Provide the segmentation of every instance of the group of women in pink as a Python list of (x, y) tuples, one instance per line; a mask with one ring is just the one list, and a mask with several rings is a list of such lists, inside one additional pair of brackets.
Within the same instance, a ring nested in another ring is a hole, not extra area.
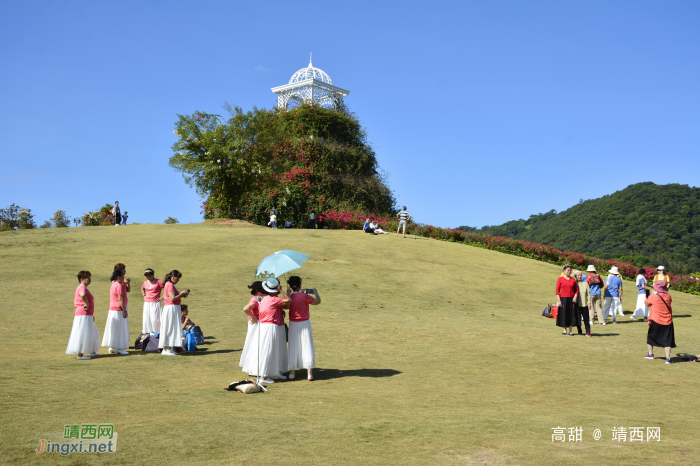
[[(257, 281), (249, 286), (253, 297), (243, 310), (248, 316), (248, 330), (239, 365), (252, 376), (261, 377), (260, 383), (273, 384), (274, 380), (294, 380), (298, 369), (307, 369), (307, 380), (313, 380), (313, 369), (315, 365), (315, 351), (309, 313), (309, 305), (319, 305), (321, 299), (316, 289), (301, 289), (301, 277), (293, 276), (288, 279), (289, 289), (284, 293), (278, 279), (270, 278), (263, 282)], [(285, 329), (285, 309), (289, 309), (289, 326), (288, 339)], [(284, 376), (288, 371), (289, 377)]]
[[(66, 354), (77, 355), (77, 359), (86, 360), (99, 355), (98, 350), (102, 346), (108, 347), (110, 352), (126, 356), (130, 341), (129, 332), (128, 294), (130, 290), (130, 279), (126, 277), (126, 269), (124, 264), (120, 263), (115, 266), (111, 279), (109, 310), (101, 345), (98, 330), (95, 324), (94, 313), (94, 298), (87, 288), (91, 282), (91, 273), (87, 271), (78, 272), (79, 285), (76, 290), (74, 302), (75, 316)], [(155, 278), (155, 272), (149, 268), (143, 273), (146, 279), (143, 283), (141, 289), (144, 300), (142, 333), (160, 333), (159, 345), (163, 355), (177, 355), (174, 348), (182, 345), (182, 331), (180, 323), (181, 313), (180, 307), (181, 299), (188, 296), (189, 290), (180, 293), (175, 286), (183, 275), (176, 269), (167, 274), (164, 282)], [(161, 290), (165, 290), (162, 298)], [(165, 303), (161, 310), (161, 302)]]

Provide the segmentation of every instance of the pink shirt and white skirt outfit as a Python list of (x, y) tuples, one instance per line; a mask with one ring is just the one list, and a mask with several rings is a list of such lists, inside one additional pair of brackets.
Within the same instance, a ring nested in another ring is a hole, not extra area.
[(252, 325), (250, 316), (248, 316), (248, 328), (245, 342), (239, 363), (239, 367), (243, 367), (250, 347), (253, 336), (257, 331), (258, 327), (257, 319), (259, 319), (259, 302), (258, 297), (252, 296), (248, 304), (253, 304), (252, 312), (256, 319), (256, 323)]
[(114, 281), (111, 286), (110, 291), (110, 305), (105, 330), (102, 341), (102, 346), (106, 346), (118, 350), (125, 350), (129, 348), (130, 339), (129, 334), (129, 324), (128, 317), (124, 317), (123, 311), (119, 302), (119, 296), (123, 297), (124, 308), (128, 311), (127, 302), (128, 304), (128, 298), (126, 290), (126, 286)]
[(281, 297), (265, 296), (259, 304), (259, 330), (253, 334), (242, 370), (253, 376), (266, 376), (272, 378), (278, 378), (288, 370), (288, 355), (282, 306), (284, 301)]
[(295, 292), (290, 295), (291, 301), (289, 315), (290, 319), (289, 328), (289, 370), (305, 369), (315, 368), (315, 351), (309, 313), (309, 306), (316, 298), (305, 293)]
[(147, 280), (142, 284), (142, 288), (145, 292), (143, 315), (142, 333), (160, 332), (162, 310), (160, 301), (161, 295), (161, 290), (165, 287), (162, 281), (158, 279), (154, 279), (152, 283)]
[[(73, 325), (66, 352), (66, 354), (82, 354), (87, 355), (97, 353), (100, 347), (100, 341), (99, 332), (94, 322), (94, 300), (93, 295), (89, 292), (85, 286), (81, 284), (76, 290), (74, 302), (75, 312)], [(82, 299), (80, 295), (82, 291), (85, 295), (85, 300)], [(88, 304), (88, 310), (83, 309), (84, 304)]]
[(177, 296), (179, 292), (171, 281), (164, 284), (164, 306), (162, 312), (160, 329), (159, 346), (161, 349), (167, 346), (173, 348), (182, 346), (181, 309), (181, 299), (171, 300), (168, 293), (172, 292)]

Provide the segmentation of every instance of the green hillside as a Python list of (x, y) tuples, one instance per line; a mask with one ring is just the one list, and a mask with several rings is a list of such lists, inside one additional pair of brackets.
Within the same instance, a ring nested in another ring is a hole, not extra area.
[[(682, 465), (697, 463), (698, 447), (700, 363), (681, 362), (680, 354), (700, 352), (699, 297), (672, 291), (677, 346), (671, 355), (678, 363), (666, 366), (662, 357), (645, 361), (647, 324), (624, 317), (618, 325), (593, 325), (592, 338), (562, 336), (552, 320), (539, 316), (547, 302), (553, 302), (559, 266), (452, 242), (370, 235), (344, 230), (276, 230), (234, 222), (224, 225), (207, 224), (39, 229), (0, 233), (0, 305), (4, 326), (0, 395), (0, 464), (25, 465), (264, 465), (278, 462), (291, 465), (534, 465), (609, 466), (653, 464)], [(305, 286), (318, 288), (324, 302), (310, 309), (317, 363), (313, 384), (303, 379), (271, 385), (268, 393), (246, 395), (224, 391), (228, 384), (248, 376), (237, 367), (248, 324), (242, 309), (250, 298), (247, 287), (261, 258), (281, 249), (294, 249), (311, 255), (299, 272)], [(142, 270), (152, 266), (160, 279), (172, 267), (182, 271), (181, 288), (190, 288), (190, 316), (203, 330), (206, 342), (195, 352), (173, 358), (129, 349), (127, 356), (106, 355), (85, 362), (64, 354), (73, 322), (73, 301), (79, 269), (92, 271), (96, 324), (102, 337), (106, 322), (111, 269), (116, 262), (124, 262), (133, 285), (128, 305), (132, 343), (141, 331), (143, 301), (139, 291)], [(118, 450), (111, 454), (35, 454), (40, 439), (62, 442), (65, 425), (112, 423), (118, 435)], [(612, 441), (613, 427), (661, 427), (660, 442)], [(567, 442), (552, 442), (553, 427), (567, 428)], [(582, 427), (581, 442), (568, 442), (568, 428)], [(594, 428), (602, 430), (602, 439), (593, 438)]]
[(577, 252), (603, 258), (623, 260), (639, 265), (655, 267), (662, 263), (674, 273), (682, 274), (700, 271), (700, 188), (677, 184), (659, 185), (649, 182), (633, 184), (622, 190), (598, 199), (586, 200), (562, 212), (551, 211), (543, 214), (531, 215), (529, 219), (513, 220), (497, 226), (486, 226), (481, 229), (463, 226), (458, 229), (465, 231), (476, 231), (545, 244), (561, 250)]

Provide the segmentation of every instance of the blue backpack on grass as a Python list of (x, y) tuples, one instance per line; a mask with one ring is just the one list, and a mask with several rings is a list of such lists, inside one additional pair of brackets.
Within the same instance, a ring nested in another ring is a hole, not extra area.
[(192, 332), (184, 332), (185, 341), (184, 344), (184, 349), (188, 352), (192, 352), (196, 350), (196, 346), (197, 344), (195, 334)]

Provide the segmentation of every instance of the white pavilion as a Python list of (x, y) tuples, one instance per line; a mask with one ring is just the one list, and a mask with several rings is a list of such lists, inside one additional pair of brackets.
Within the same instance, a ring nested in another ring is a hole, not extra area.
[(313, 66), (310, 58), (309, 66), (298, 70), (291, 78), (288, 84), (272, 88), (272, 92), (278, 95), (278, 107), (287, 109), (290, 105), (311, 104), (322, 106), (337, 108), (343, 102), (343, 98), (351, 92), (333, 85), (329, 76), (322, 70)]

